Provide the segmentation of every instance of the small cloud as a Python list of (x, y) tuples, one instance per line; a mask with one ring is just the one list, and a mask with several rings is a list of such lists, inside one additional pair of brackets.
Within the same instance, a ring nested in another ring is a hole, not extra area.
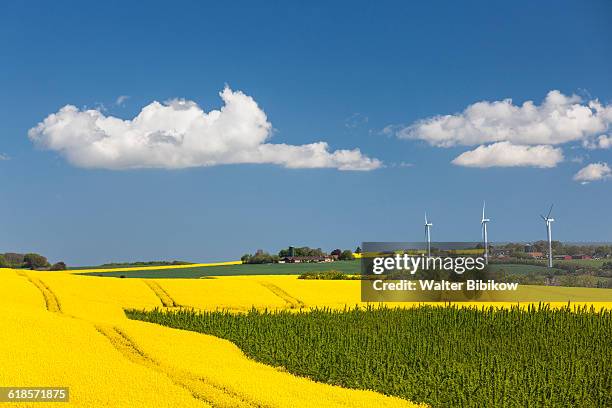
[(561, 149), (552, 147), (547, 145), (529, 146), (521, 145), (514, 145), (508, 142), (500, 142), (493, 144), (480, 146), (473, 150), (465, 152), (454, 159), (451, 163), (459, 166), (483, 168), (494, 167), (530, 167), (549, 168), (554, 167), (564, 159), (563, 154)]
[(115, 105), (118, 106), (124, 106), (126, 101), (131, 97), (127, 95), (120, 95), (115, 101)]
[(599, 162), (590, 164), (583, 168), (574, 175), (573, 180), (581, 182), (581, 184), (588, 184), (589, 182), (610, 179), (612, 176), (612, 170), (607, 163), (603, 162)]
[(397, 133), (401, 128), (401, 126), (397, 125), (388, 125), (383, 128), (383, 129), (376, 131), (376, 133), (384, 136), (391, 137), (395, 136)]
[(352, 115), (345, 119), (345, 127), (349, 129), (354, 129), (367, 124), (369, 119), (368, 117), (359, 113), (353, 113)]
[(8, 155), (4, 153), (0, 153), (0, 161), (3, 161), (10, 160), (10, 156), (8, 156)]
[(106, 112), (108, 110), (104, 104), (105, 103), (100, 102), (96, 102), (94, 105), (96, 110), (100, 111), (101, 112)]
[(590, 150), (599, 149), (607, 149), (612, 148), (612, 135), (601, 135), (596, 138), (583, 141), (583, 147)]
[(409, 167), (413, 167), (414, 165), (413, 163), (405, 162), (403, 161), (398, 163), (394, 163), (390, 166), (392, 167), (405, 168)]
[(570, 161), (574, 163), (582, 164), (584, 162), (585, 158), (586, 157), (581, 156), (577, 156), (570, 159)]
[(564, 159), (563, 154), (561, 149), (546, 145), (529, 146), (523, 145), (514, 145), (508, 142), (500, 142), (493, 144), (480, 146), (473, 150), (465, 152), (454, 159), (452, 163), (456, 165), (468, 167), (486, 168), (491, 167), (530, 167), (549, 168), (554, 167)]

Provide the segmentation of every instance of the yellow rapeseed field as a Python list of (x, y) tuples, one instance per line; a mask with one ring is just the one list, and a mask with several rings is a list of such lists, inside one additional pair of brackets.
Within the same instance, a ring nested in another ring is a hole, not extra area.
[(206, 310), (225, 309), (239, 311), (246, 311), (254, 307), (259, 309), (270, 308), (283, 308), (287, 305), (283, 299), (261, 284), (265, 280), (250, 276), (229, 276), (220, 278), (198, 279), (162, 279), (156, 280), (159, 286), (165, 289), (172, 297), (176, 304), (183, 306)]
[[(315, 280), (299, 279), (294, 275), (262, 275), (260, 276), (230, 276), (202, 279), (159, 279), (146, 281), (155, 282), (170, 295), (177, 306), (203, 310), (212, 310), (223, 309), (240, 312), (249, 310), (253, 307), (260, 309), (285, 309), (294, 310), (318, 308), (340, 309), (381, 305), (361, 302), (360, 295), (360, 280)], [(612, 307), (612, 302), (603, 301), (611, 298), (612, 290), (605, 289), (583, 288), (549, 287), (526, 287), (528, 291), (546, 292), (546, 297), (554, 300), (556, 295), (559, 302), (550, 302), (551, 307), (562, 307), (567, 305), (568, 294), (574, 294), (580, 299), (592, 298), (591, 302), (572, 302), (576, 305), (594, 305), (596, 309), (603, 307)], [(480, 307), (484, 306), (509, 307), (517, 304), (515, 302), (462, 302), (458, 305), (465, 307), (475, 306)], [(394, 302), (385, 302), (384, 307), (410, 307), (422, 305), (426, 303)], [(526, 307), (531, 303), (523, 301), (522, 306)]]
[[(295, 297), (274, 277), (252, 277), (182, 280), (114, 279), (58, 273), (0, 269), (0, 311), (3, 326), (0, 335), (0, 386), (70, 387), (70, 403), (45, 403), (44, 406), (115, 407), (379, 407), (415, 407), (411, 402), (369, 391), (351, 390), (312, 381), (250, 360), (233, 343), (207, 335), (172, 329), (142, 322), (128, 320), (123, 313), (123, 308), (188, 307), (206, 309), (225, 308), (242, 312), (250, 307), (287, 308), (306, 306), (299, 296)], [(41, 407), (41, 403), (1, 403), (0, 406)]]
[[(91, 407), (318, 407), (415, 407), (410, 402), (369, 391), (351, 390), (312, 381), (250, 360), (233, 344), (225, 340), (193, 332), (183, 331), (127, 319), (122, 311), (126, 308), (151, 309), (157, 307), (208, 310), (224, 309), (241, 313), (252, 308), (297, 310), (318, 307), (342, 308), (367, 305), (360, 301), (359, 281), (300, 280), (295, 276), (238, 276), (201, 279), (124, 279), (77, 275), (66, 272), (42, 272), (0, 269), (0, 313), (3, 322), (0, 337), (0, 386), (47, 386), (70, 387), (70, 406)], [(597, 302), (596, 307), (612, 307), (612, 303)], [(398, 303), (385, 305), (411, 307), (415, 304)], [(64, 408), (66, 403), (50, 403)], [(15, 407), (23, 407), (29, 404), (19, 403)], [(30, 403), (39, 408), (41, 403)], [(12, 405), (4, 402), (0, 407)]]

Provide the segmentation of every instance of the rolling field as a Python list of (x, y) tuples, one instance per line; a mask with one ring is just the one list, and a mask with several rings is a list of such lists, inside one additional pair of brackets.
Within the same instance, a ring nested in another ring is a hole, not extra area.
[(499, 272), (503, 271), (509, 274), (523, 274), (525, 275), (530, 273), (539, 274), (545, 274), (553, 272), (562, 272), (562, 270), (554, 268), (549, 268), (545, 266), (530, 265), (514, 264), (490, 264), (488, 268), (493, 272)]
[(79, 270), (78, 272), (84, 274), (91, 274), (103, 277), (148, 278), (197, 278), (209, 276), (265, 275), (298, 275), (307, 272), (312, 272), (327, 271), (333, 269), (349, 274), (356, 274), (360, 272), (360, 261), (355, 260), (353, 261), (339, 261), (331, 263), (306, 263), (284, 264), (240, 264), (240, 260), (231, 265), (218, 266), (217, 264), (192, 265), (170, 266), (155, 269), (151, 268), (129, 268), (115, 269), (112, 271), (102, 269), (96, 270)]
[[(358, 382), (341, 384), (346, 387), (365, 388), (370, 390), (341, 388), (339, 382), (313, 376), (308, 379), (251, 359), (248, 348), (242, 350), (236, 345), (245, 346), (235, 338), (236, 343), (206, 334), (174, 329), (127, 318), (123, 310), (188, 310), (208, 312), (225, 311), (245, 317), (250, 309), (288, 311), (292, 315), (315, 308), (326, 307), (338, 311), (357, 306), (363, 309), (369, 305), (360, 302), (359, 281), (302, 281), (294, 275), (265, 275), (212, 277), (207, 279), (102, 279), (96, 276), (73, 274), (69, 272), (46, 272), (0, 269), (0, 309), (3, 327), (0, 333), (0, 386), (69, 386), (71, 403), (50, 405), (89, 407), (178, 407), (203, 406), (230, 407), (242, 406), (287, 407), (414, 407), (411, 401), (368, 390), (384, 391), (374, 385), (378, 381), (375, 377), (371, 387)], [(419, 305), (400, 303), (387, 306), (415, 307)], [(19, 403), (15, 407), (33, 406), (40, 407), (40, 403), (27, 404)], [(612, 307), (612, 303), (599, 302), (595, 307)], [(334, 333), (323, 330), (320, 335), (327, 339)], [(355, 358), (359, 358), (360, 346), (354, 346)], [(568, 294), (560, 292), (560, 300)], [(209, 268), (217, 270), (231, 266)]]
[[(136, 279), (103, 279), (68, 274), (0, 269), (0, 310), (3, 326), (0, 332), (0, 386), (70, 386), (70, 403), (43, 404), (55, 406), (104, 407), (286, 407), (414, 407), (411, 402), (370, 391), (347, 389), (306, 379), (251, 360), (236, 346), (228, 341), (206, 335), (167, 328), (147, 323), (128, 320), (122, 310), (126, 308), (178, 307), (171, 292), (155, 281)], [(249, 298), (271, 307), (287, 308), (290, 303), (283, 292), (275, 288), (251, 294)], [(235, 306), (229, 298), (224, 303), (229, 307), (247, 307), (248, 297), (246, 292)], [(42, 403), (2, 403), (2, 406), (40, 407)], [(214, 299), (201, 301), (201, 306), (213, 306)], [(210, 280), (184, 280), (185, 284)], [(210, 292), (203, 292), (204, 299), (217, 288), (210, 288)], [(251, 286), (265, 288), (257, 280)]]
[[(352, 261), (338, 261), (331, 263), (266, 264), (242, 264), (238, 261), (222, 263), (184, 265), (174, 266), (112, 268), (108, 267), (96, 269), (86, 268), (77, 268), (69, 270), (69, 272), (102, 277), (147, 278), (153, 279), (172, 278), (198, 278), (210, 276), (286, 275), (297, 275), (308, 272), (317, 272), (335, 270), (349, 274), (359, 274), (361, 270), (360, 260), (356, 259)], [(545, 266), (522, 264), (500, 264), (494, 263), (488, 266), (495, 272), (502, 270), (509, 274), (547, 274), (553, 271), (562, 273), (564, 271), (557, 268), (549, 269)], [(554, 261), (558, 264), (566, 264), (593, 267), (601, 267), (605, 260), (572, 260), (570, 261)]]
[(581, 266), (586, 266), (590, 267), (599, 268), (606, 262), (610, 262), (610, 259), (582, 259), (580, 260), (563, 260), (555, 261), (555, 263), (564, 264), (573, 264)]

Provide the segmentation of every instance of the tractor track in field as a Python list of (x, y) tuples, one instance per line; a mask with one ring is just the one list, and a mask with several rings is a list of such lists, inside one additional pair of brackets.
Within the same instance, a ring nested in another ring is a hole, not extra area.
[(282, 299), (291, 309), (302, 308), (306, 306), (303, 301), (291, 295), (284, 290), (278, 286), (269, 282), (259, 281), (259, 284), (269, 290), (278, 297)]
[(170, 295), (169, 293), (156, 282), (151, 280), (142, 280), (154, 293), (158, 298), (164, 307), (181, 307)]
[(138, 364), (167, 376), (172, 382), (190, 392), (193, 397), (214, 407), (225, 408), (268, 408), (269, 406), (262, 404), (223, 386), (212, 382), (206, 378), (200, 377), (189, 372), (182, 370), (163, 364), (149, 356), (143, 351), (124, 333), (118, 327), (108, 326), (96, 325), (96, 330), (108, 339), (112, 346), (129, 361)]
[(23, 271), (16, 271), (17, 274), (25, 278), (35, 286), (41, 293), (45, 301), (46, 307), (48, 311), (58, 313), (62, 313), (61, 305), (58, 298), (54, 292), (49, 288), (49, 286), (39, 279), (31, 276)]

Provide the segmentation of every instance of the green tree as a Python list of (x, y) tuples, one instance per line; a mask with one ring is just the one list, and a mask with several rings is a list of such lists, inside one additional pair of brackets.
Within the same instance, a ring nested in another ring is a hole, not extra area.
[(339, 257), (340, 260), (350, 260), (354, 259), (354, 257), (352, 251), (348, 250), (343, 250)]
[(54, 264), (49, 269), (53, 271), (66, 270), (67, 268), (66, 264), (62, 261), (61, 261)]
[(6, 261), (11, 267), (15, 267), (19, 268), (23, 266), (24, 260), (24, 256), (23, 254), (15, 253), (6, 253), (5, 252), (4, 257)]
[[(321, 257), (325, 256), (327, 254), (320, 248), (316, 248), (316, 249), (308, 247), (294, 247), (294, 256), (299, 257), (304, 257), (308, 256)], [(287, 248), (279, 251), (278, 256), (281, 257), (285, 257), (290, 256), (290, 252)]]
[(242, 262), (248, 264), (263, 264), (274, 263), (278, 262), (279, 258), (278, 256), (269, 254), (269, 253), (262, 251), (258, 251), (255, 255), (246, 254), (241, 257)]
[(46, 257), (35, 253), (29, 253), (24, 256), (24, 261), (25, 267), (32, 269), (44, 268), (49, 266), (49, 264)]

